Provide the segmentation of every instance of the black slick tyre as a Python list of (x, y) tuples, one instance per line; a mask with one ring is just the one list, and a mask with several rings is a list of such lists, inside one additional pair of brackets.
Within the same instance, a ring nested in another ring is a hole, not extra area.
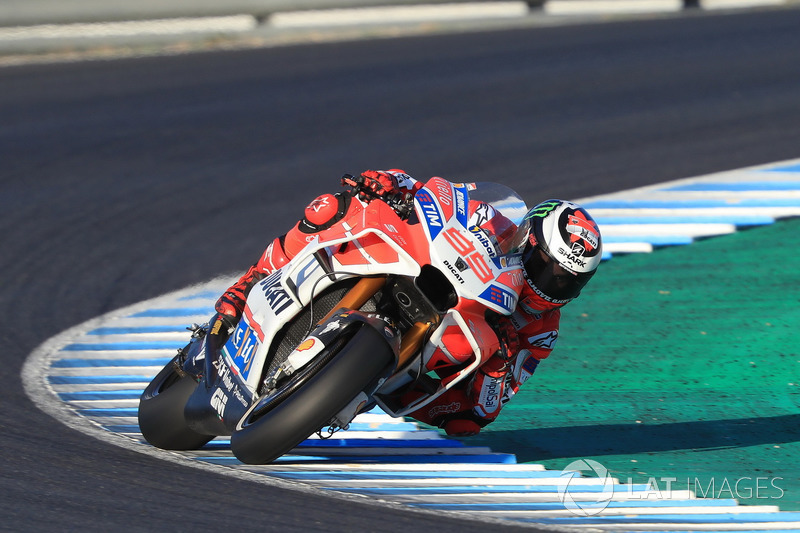
[(394, 355), (390, 347), (378, 332), (369, 326), (363, 326), (347, 341), (331, 346), (317, 356), (316, 360), (297, 372), (275, 390), (263, 396), (245, 413), (231, 437), (231, 447), (234, 454), (244, 464), (265, 464), (273, 461), (295, 447), (309, 436), (329, 423), (334, 416), (371, 383), (389, 369), (394, 360)]
[(201, 434), (194, 431), (187, 425), (184, 415), (184, 406), (198, 384), (191, 376), (179, 374), (175, 368), (173, 360), (163, 368), (142, 393), (138, 411), (138, 420), (140, 429), (146, 441), (159, 448), (169, 450), (186, 450), (199, 449), (215, 436)]

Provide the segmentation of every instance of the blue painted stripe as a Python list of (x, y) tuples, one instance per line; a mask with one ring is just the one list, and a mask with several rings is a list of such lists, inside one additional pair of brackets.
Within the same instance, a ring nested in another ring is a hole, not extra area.
[(139, 334), (162, 333), (187, 333), (188, 337), (187, 327), (183, 326), (139, 326), (135, 327), (105, 327), (97, 328), (86, 333), (88, 335), (116, 335)]
[(694, 238), (684, 235), (640, 235), (632, 236), (610, 235), (603, 237), (603, 244), (616, 243), (647, 243), (656, 246), (662, 246), (685, 245), (692, 243)]
[(416, 448), (461, 448), (465, 447), (463, 443), (457, 441), (445, 439), (349, 439), (346, 438), (337, 439), (308, 439), (299, 444), (298, 448), (308, 447), (317, 448), (358, 447), (372, 447), (389, 448), (393, 447)]
[(131, 408), (127, 407), (125, 408), (99, 408), (79, 409), (78, 412), (83, 415), (89, 417), (138, 417), (138, 408)]
[[(771, 527), (767, 529), (753, 529), (747, 530), (735, 529), (721, 529), (717, 530), (711, 529), (702, 529), (703, 533), (731, 533), (735, 530), (735, 533), (768, 533), (793, 533), (798, 533), (798, 529), (772, 529)], [(697, 533), (697, 530), (672, 530), (674, 529), (666, 530), (649, 530), (648, 528), (647, 533)]]
[(766, 172), (800, 172), (800, 164), (793, 164), (789, 165), (781, 166), (764, 169), (761, 169)]
[(116, 424), (114, 425), (110, 424), (103, 426), (105, 429), (113, 433), (127, 434), (130, 433), (141, 433), (140, 427), (136, 424)]
[(200, 315), (206, 315), (211, 316), (213, 313), (213, 307), (201, 307), (199, 308), (171, 308), (153, 309), (147, 310), (130, 315), (130, 317), (143, 318), (147, 317), (152, 318), (180, 317)]
[(691, 208), (702, 209), (734, 207), (740, 208), (759, 207), (767, 208), (776, 207), (800, 207), (800, 198), (785, 198), (767, 199), (746, 198), (733, 202), (722, 200), (698, 199), (676, 200), (599, 200), (585, 203), (584, 207), (591, 211), (591, 209), (657, 209), (668, 209)]
[(432, 463), (455, 464), (516, 464), (516, 456), (512, 454), (498, 453), (476, 454), (458, 454), (454, 455), (444, 454), (425, 454), (423, 449), (420, 454), (406, 454), (394, 455), (390, 453), (386, 453), (371, 455), (343, 455), (339, 454), (329, 457), (328, 461), (355, 463), (366, 463), (373, 464), (377, 462), (386, 462), (406, 464)]
[(149, 350), (162, 350), (171, 349), (176, 350), (187, 344), (177, 341), (166, 342), (160, 341), (139, 341), (137, 342), (96, 343), (75, 343), (67, 345), (62, 348), (63, 351), (126, 351)]
[(783, 191), (800, 190), (800, 181), (780, 181), (776, 182), (764, 181), (757, 181), (753, 182), (697, 182), (660, 189), (664, 191)]
[(719, 514), (655, 514), (645, 515), (571, 516), (528, 519), (522, 520), (556, 524), (560, 523), (599, 524), (611, 522), (617, 522), (626, 524), (635, 523), (691, 523), (695, 524), (708, 523), (760, 523), (783, 522), (800, 522), (800, 512), (782, 512), (778, 513), (741, 513)]
[[(295, 472), (291, 471), (279, 471), (270, 473), (283, 477), (295, 479), (316, 480), (356, 479), (361, 480), (402, 479), (406, 480), (423, 479), (461, 478), (470, 477), (517, 479), (539, 479), (560, 477), (561, 472), (555, 471), (520, 471), (508, 470), (478, 471), (468, 469), (460, 471), (437, 470), (427, 471), (349, 471), (345, 472), (324, 470)], [(572, 490), (573, 481), (570, 485), (570, 490)], [(581, 479), (576, 477), (572, 479)]]
[[(484, 485), (456, 486), (395, 487), (341, 488), (329, 487), (325, 488), (339, 490), (345, 492), (369, 495), (413, 495), (444, 494), (452, 495), (512, 493), (551, 493), (557, 498), (559, 489), (558, 485)], [(570, 485), (570, 491), (589, 493), (603, 493), (605, 488), (601, 485), (576, 485), (573, 481)], [(644, 492), (652, 489), (645, 484), (638, 485), (625, 485), (633, 492)]]
[(141, 375), (115, 375), (109, 376), (48, 376), (48, 382), (54, 385), (68, 385), (93, 384), (135, 383), (148, 382), (152, 379), (152, 375), (147, 376)]
[[(464, 510), (479, 511), (484, 510), (501, 511), (505, 510), (516, 511), (565, 510), (565, 505), (560, 502), (489, 502), (485, 503), (419, 503), (411, 504), (417, 507), (447, 510)], [(596, 504), (609, 508), (633, 508), (642, 507), (646, 508), (671, 507), (685, 507), (689, 508), (704, 507), (737, 507), (739, 503), (735, 500), (704, 499), (684, 500), (660, 500), (632, 499), (630, 500), (617, 500)], [(594, 502), (580, 502), (588, 504), (594, 505)]]
[[(419, 430), (419, 428), (415, 423), (407, 422), (395, 422), (388, 420), (385, 422), (359, 422), (357, 421), (350, 424), (349, 431), (398, 431), (413, 432)], [(342, 439), (324, 439), (324, 442), (338, 441)], [(353, 440), (345, 438), (346, 442), (351, 442)], [(326, 446), (337, 446), (337, 444), (330, 444)]]
[(163, 366), (167, 363), (172, 360), (172, 357), (164, 358), (121, 359), (60, 359), (52, 362), (50, 367), (57, 368), (75, 368), (98, 367), (134, 367), (157, 366)]
[[(396, 464), (441, 463), (448, 464), (456, 463), (476, 464), (513, 464), (517, 462), (513, 454), (491, 453), (492, 454), (458, 455), (443, 455), (439, 454), (425, 455), (420, 454), (396, 455), (347, 455), (315, 456), (289, 454), (278, 458), (275, 462), (286, 464), (301, 462), (306, 463), (319, 463), (323, 464), (332, 462), (363, 463), (373, 464), (382, 461), (390, 461)], [(232, 457), (196, 457), (194, 458), (209, 463), (229, 466), (242, 464), (236, 458)], [(326, 487), (319, 488), (329, 490), (335, 490), (339, 492), (354, 492), (349, 490)], [(272, 475), (272, 472), (264, 472), (265, 475)]]
[(731, 224), (737, 226), (745, 226), (766, 225), (774, 223), (774, 218), (766, 216), (754, 216), (748, 215), (736, 216), (714, 215), (704, 216), (698, 215), (696, 216), (643, 216), (639, 217), (629, 216), (614, 216), (594, 217), (596, 222), (600, 225), (622, 225), (675, 224), (702, 224), (706, 223), (725, 224)]
[(64, 401), (76, 401), (99, 400), (110, 400), (133, 399), (137, 399), (141, 396), (142, 390), (116, 390), (114, 391), (87, 391), (64, 393), (59, 393), (58, 396)]
[[(737, 529), (709, 529), (703, 528), (702, 533), (731, 533), (735, 531), (735, 533), (798, 533), (798, 529), (773, 529), (770, 527), (767, 529), (751, 529), (747, 530)], [(682, 530), (678, 529), (660, 530), (649, 530), (648, 528), (647, 533), (697, 533), (697, 530), (688, 530), (690, 529)]]

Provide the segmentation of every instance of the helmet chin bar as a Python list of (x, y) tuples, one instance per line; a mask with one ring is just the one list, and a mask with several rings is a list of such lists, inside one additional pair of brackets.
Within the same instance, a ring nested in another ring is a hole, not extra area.
[(523, 291), (523, 295), (518, 304), (526, 311), (533, 314), (539, 314), (560, 308), (568, 303), (573, 299), (560, 300), (551, 298), (546, 295), (533, 283), (526, 277), (526, 281), (530, 291)]

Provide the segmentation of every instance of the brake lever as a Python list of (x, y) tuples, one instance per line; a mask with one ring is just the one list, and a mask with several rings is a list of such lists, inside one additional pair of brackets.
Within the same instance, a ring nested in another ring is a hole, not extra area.
[(351, 187), (355, 195), (362, 195), (371, 199), (377, 199), (382, 201), (394, 209), (400, 218), (404, 220), (409, 217), (413, 209), (413, 203), (406, 193), (400, 193), (390, 196), (381, 196), (365, 185), (366, 178), (363, 176), (354, 176), (350, 174), (344, 174), (341, 179), (342, 185)]

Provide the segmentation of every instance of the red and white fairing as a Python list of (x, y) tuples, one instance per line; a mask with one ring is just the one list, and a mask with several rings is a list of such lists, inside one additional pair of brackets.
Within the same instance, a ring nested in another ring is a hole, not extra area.
[[(331, 227), (315, 235), (291, 261), (255, 285), (250, 292), (243, 317), (222, 352), (233, 370), (239, 373), (252, 393), (257, 390), (265, 359), (272, 338), (318, 294), (337, 280), (380, 274), (417, 278), (424, 267), (432, 267), (440, 271), (451, 283), (458, 298), (457, 304), (446, 311), (439, 325), (421, 351), (420, 362), (425, 371), (431, 371), (430, 358), (446, 333), (457, 329), (471, 348), (473, 357), (460, 370), (441, 380), (438, 390), (431, 395), (415, 399), (401, 409), (391, 409), (377, 400), (383, 409), (394, 416), (403, 416), (426, 404), (471, 374), (492, 355), (498, 345), (496, 335), (484, 318), (488, 309), (509, 316), (516, 307), (524, 279), (519, 255), (502, 255), (491, 234), (476, 226), (470, 211), (470, 193), (476, 189), (475, 184), (454, 184), (440, 178), (432, 178), (414, 196), (414, 214), (404, 221), (388, 204), (377, 200), (366, 203), (354, 199), (344, 217)], [(379, 392), (391, 392), (400, 388), (414, 378), (411, 374), (400, 371), (386, 380)], [(312, 340), (300, 346), (289, 356), (289, 361), (301, 365), (316, 353)], [(334, 279), (326, 275), (318, 258), (320, 253), (327, 258)]]

